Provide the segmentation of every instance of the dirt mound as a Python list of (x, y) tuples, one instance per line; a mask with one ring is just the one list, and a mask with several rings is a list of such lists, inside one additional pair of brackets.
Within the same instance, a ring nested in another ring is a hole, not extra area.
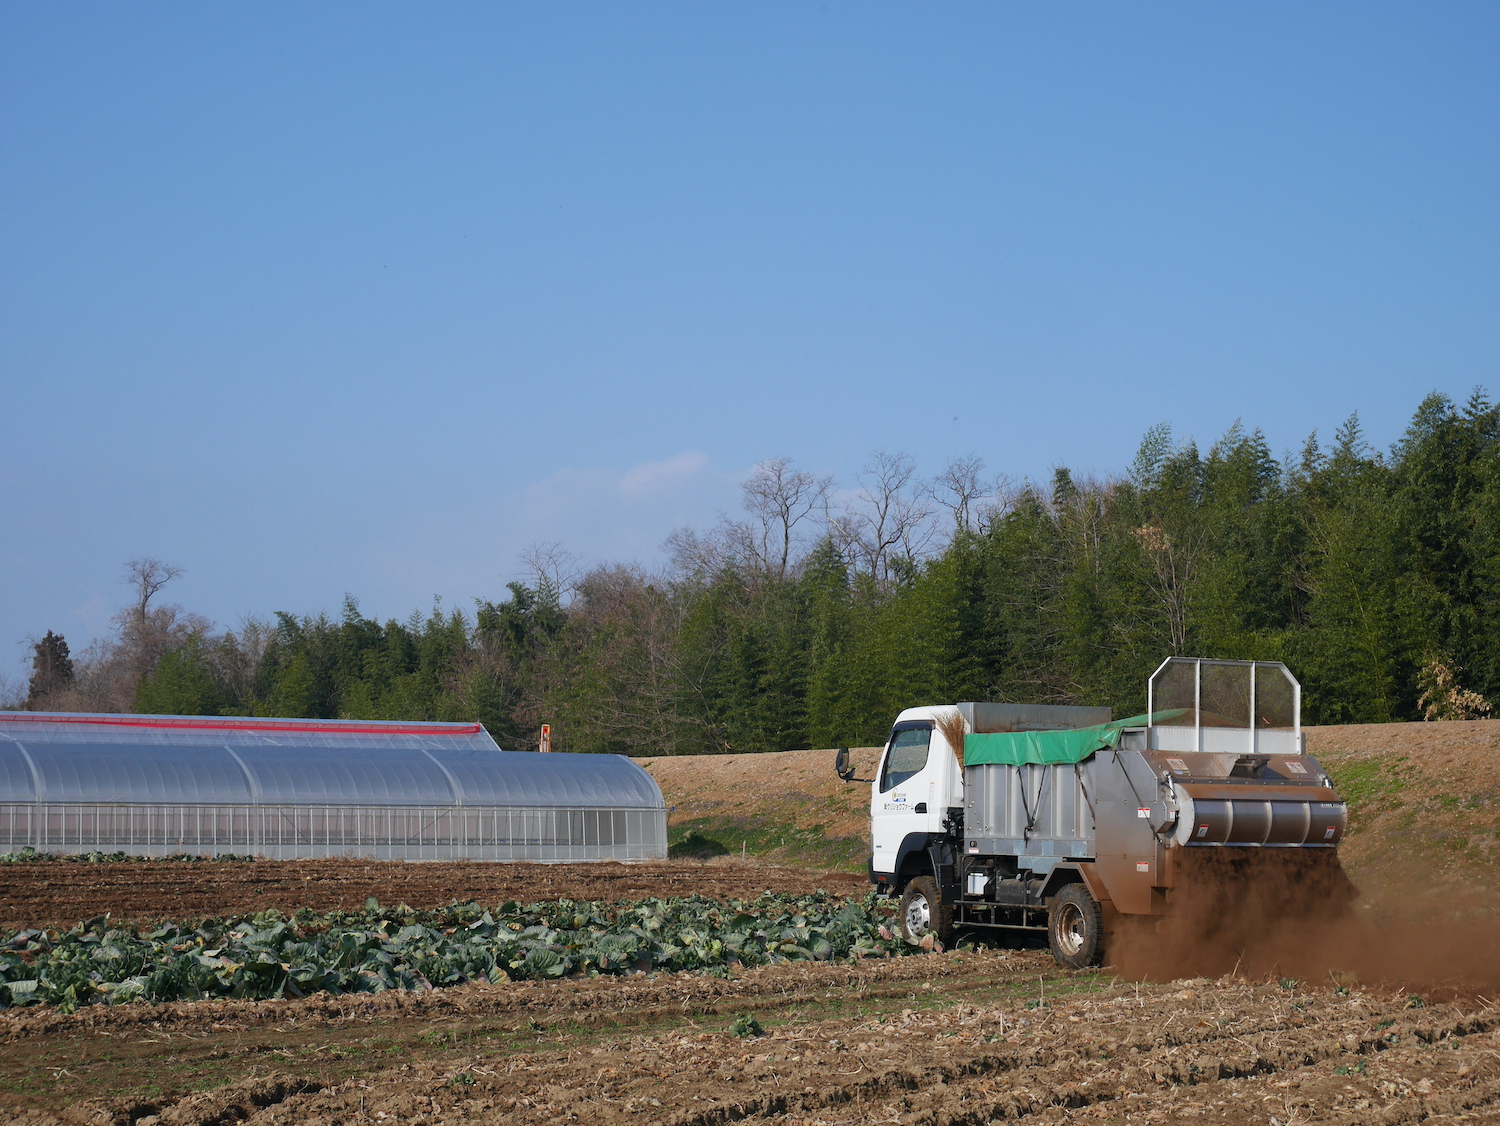
[(1308, 748), (1330, 772), (1351, 810), (1350, 832), (1339, 849), (1347, 867), (1356, 875), (1380, 873), (1385, 878), (1415, 877), (1422, 886), (1444, 885), (1449, 892), (1493, 881), (1500, 872), (1500, 720), (1308, 727)]
[(758, 754), (660, 757), (638, 760), (658, 782), (669, 807), (669, 837), (675, 849), (698, 855), (756, 856), (788, 863), (807, 864), (864, 872), (868, 855), (869, 788), (882, 748), (856, 748), (851, 753), (856, 780), (847, 784), (835, 775), (833, 750), (816, 750)]

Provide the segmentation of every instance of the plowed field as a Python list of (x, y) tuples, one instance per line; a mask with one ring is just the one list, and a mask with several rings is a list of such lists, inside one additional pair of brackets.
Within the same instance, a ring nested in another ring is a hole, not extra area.
[(108, 912), (121, 921), (183, 920), (202, 916), (252, 913), (274, 907), (289, 914), (304, 906), (319, 912), (360, 908), (371, 895), (387, 906), (402, 903), (420, 909), (471, 901), (492, 904), (509, 900), (531, 902), (560, 898), (606, 901), (699, 894), (720, 898), (754, 896), (766, 891), (804, 893), (820, 888), (834, 893), (865, 892), (869, 881), (853, 874), (766, 864), (705, 864), (695, 861), (636, 864), (605, 863), (564, 865), (463, 862), (406, 863), (333, 858), (328, 860), (184, 863), (176, 861), (105, 863), (52, 862), (0, 865), (0, 927), (71, 927), (81, 920)]
[[(281, 1001), (90, 1006), (73, 1015), (37, 1008), (0, 1011), (0, 1121), (168, 1126), (592, 1122), (977, 1124), (997, 1121), (1308, 1124), (1500, 1122), (1500, 949), (1494, 876), (1500, 849), (1500, 722), (1312, 729), (1309, 740), (1352, 803), (1351, 833), (1342, 851), (1363, 896), (1353, 917), (1300, 939), (1264, 925), (1215, 944), (1143, 932), (1116, 947), (1116, 966), (1099, 973), (1062, 972), (1044, 951), (1017, 949), (964, 950), (850, 964), (783, 964), (723, 978), (645, 974)], [(673, 812), (673, 840), (733, 856), (647, 865), (380, 864), (375, 862), (26, 864), (0, 866), (0, 924), (65, 926), (106, 911), (137, 921), (263, 910), (360, 908), (367, 897), (424, 908), (459, 900), (624, 899), (692, 893), (746, 899), (766, 890), (863, 894), (864, 876), (848, 871), (863, 846), (867, 786), (837, 783), (826, 751), (652, 763)], [(874, 763), (870, 752), (855, 756), (864, 780)]]
[(851, 965), (782, 966), (753, 971), (735, 980), (667, 976), (530, 983), (308, 1001), (119, 1007), (78, 1013), (20, 1012), (0, 1017), (0, 1079), (11, 1092), (13, 1122), (181, 1126), (364, 1123), (671, 1123), (707, 1126), (736, 1121), (802, 1124), (1049, 1122), (1456, 1123), (1500, 1118), (1500, 1011), (1473, 995), (1415, 997), (1398, 989), (1236, 978), (1133, 985), (1102, 974), (1061, 974), (1045, 953), (980, 950)]

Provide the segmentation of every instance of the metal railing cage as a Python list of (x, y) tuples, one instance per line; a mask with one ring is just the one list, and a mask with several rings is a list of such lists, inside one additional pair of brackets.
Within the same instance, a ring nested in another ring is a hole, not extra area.
[(1302, 746), (1300, 715), (1301, 685), (1283, 663), (1277, 662), (1170, 657), (1153, 673), (1148, 686), (1148, 706), (1151, 747), (1164, 750), (1250, 754), (1297, 754)]

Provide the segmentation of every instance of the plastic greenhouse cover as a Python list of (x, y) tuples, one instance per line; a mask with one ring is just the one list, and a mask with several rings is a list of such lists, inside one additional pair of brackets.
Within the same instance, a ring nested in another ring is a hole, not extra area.
[(664, 808), (659, 787), (641, 767), (623, 756), (502, 752), (480, 724), (459, 724), (17, 713), (0, 713), (0, 802), (191, 804), (362, 805)]
[(1068, 730), (967, 734), (964, 741), (964, 762), (966, 766), (993, 764), (1012, 765), (1034, 764), (1051, 765), (1078, 763), (1100, 750), (1116, 747), (1123, 729), (1146, 726), (1152, 718), (1158, 723), (1179, 713), (1174, 711), (1145, 714), (1094, 726)]

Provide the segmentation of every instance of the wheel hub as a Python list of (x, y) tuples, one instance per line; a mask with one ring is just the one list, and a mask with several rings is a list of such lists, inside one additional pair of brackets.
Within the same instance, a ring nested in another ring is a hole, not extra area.
[(925, 896), (919, 893), (908, 903), (905, 919), (908, 933), (912, 935), (921, 935), (929, 929), (931, 916), (930, 907)]
[(1084, 945), (1086, 938), (1084, 917), (1080, 908), (1074, 903), (1065, 903), (1060, 909), (1057, 922), (1057, 942), (1062, 951), (1070, 956), (1077, 955)]

